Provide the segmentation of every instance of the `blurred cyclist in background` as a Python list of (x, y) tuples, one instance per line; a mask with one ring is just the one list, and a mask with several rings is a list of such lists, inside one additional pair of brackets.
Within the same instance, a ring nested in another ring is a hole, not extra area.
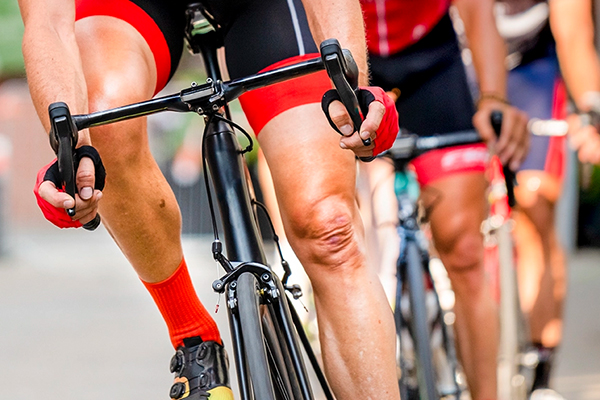
[[(496, 15), (499, 32), (506, 40), (509, 50), (506, 64), (509, 70), (507, 95), (510, 102), (528, 113), (533, 120), (565, 119), (567, 115), (567, 102), (570, 94), (578, 112), (600, 113), (600, 65), (594, 45), (594, 32), (591, 0), (505, 0), (497, 3)], [(548, 388), (555, 350), (562, 338), (563, 305), (566, 291), (565, 258), (556, 234), (555, 217), (556, 202), (560, 197), (565, 164), (566, 137), (531, 136), (531, 148), (517, 175), (518, 185), (515, 190), (518, 207), (515, 216), (515, 242), (517, 246), (519, 279), (522, 306), (529, 319), (532, 342), (538, 350), (540, 360), (536, 370), (532, 399), (551, 398), (563, 398)], [(586, 118), (571, 118), (571, 144), (582, 162), (600, 163), (600, 136)]]
[[(450, 0), (430, 0), (417, 2), (404, 0), (363, 0), (372, 82), (396, 95), (401, 128), (420, 135), (441, 134), (476, 128), (501, 161), (516, 169), (527, 152), (526, 114), (508, 104), (506, 97), (505, 45), (495, 27), (493, 11), (494, 0), (458, 0), (454, 2), (463, 19), (478, 78), (479, 94), (476, 105), (470, 91), (457, 39), (449, 13)], [(489, 292), (483, 265), (483, 239), (479, 227), (487, 215), (485, 171), (489, 152), (484, 144), (454, 147), (426, 153), (413, 161), (421, 188), (421, 198), (427, 211), (435, 247), (448, 272), (455, 295), (456, 329), (459, 348), (472, 399), (495, 399), (497, 395), (496, 380), (498, 329), (496, 306)], [(366, 235), (371, 241), (370, 256), (379, 257), (378, 263), (389, 271), (382, 280), (389, 298), (393, 300), (395, 291), (395, 261), (397, 257), (397, 208), (394, 195), (392, 166), (384, 160), (376, 160), (372, 163), (360, 165), (361, 173), (358, 196), (366, 226), (374, 231)], [(491, 110), (501, 110), (504, 115), (501, 137), (497, 142), (490, 122)]]

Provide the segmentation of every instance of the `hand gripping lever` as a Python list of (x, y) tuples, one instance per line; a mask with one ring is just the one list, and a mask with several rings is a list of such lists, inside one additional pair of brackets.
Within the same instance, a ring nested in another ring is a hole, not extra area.
[[(49, 137), (51, 146), (56, 153), (59, 171), (65, 192), (75, 199), (75, 195), (77, 191), (75, 176), (76, 172), (75, 157), (75, 149), (78, 139), (78, 131), (73, 122), (68, 106), (62, 102), (52, 103), (49, 107), (49, 114), (51, 125), (51, 131)], [(100, 225), (101, 219), (98, 213), (93, 220), (83, 225), (86, 230), (94, 230)], [(66, 210), (67, 214), (72, 217), (76, 214), (75, 206)]]

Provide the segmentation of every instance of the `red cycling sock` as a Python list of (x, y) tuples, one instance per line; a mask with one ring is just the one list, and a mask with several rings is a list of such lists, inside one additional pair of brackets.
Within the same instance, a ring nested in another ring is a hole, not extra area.
[(203, 341), (214, 341), (221, 343), (220, 333), (215, 321), (201, 303), (194, 289), (185, 261), (184, 259), (171, 276), (162, 282), (154, 283), (149, 283), (142, 281), (157, 305), (167, 325), (171, 341), (175, 349), (183, 345), (183, 339), (189, 337), (200, 336)]

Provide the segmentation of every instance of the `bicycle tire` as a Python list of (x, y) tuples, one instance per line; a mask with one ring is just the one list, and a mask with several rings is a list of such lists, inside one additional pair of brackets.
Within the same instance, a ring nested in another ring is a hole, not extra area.
[(289, 400), (300, 399), (294, 368), (289, 363), (289, 354), (271, 306), (261, 301), (260, 289), (256, 277), (250, 273), (242, 273), (237, 281), (238, 315), (242, 332), (243, 349), (250, 386), (255, 400)]
[[(436, 386), (436, 376), (433, 364), (432, 353), (430, 345), (431, 335), (428, 321), (423, 277), (424, 267), (424, 260), (416, 243), (409, 240), (406, 245), (406, 266), (405, 271), (409, 294), (410, 310), (410, 318), (407, 324), (414, 345), (418, 392), (418, 398), (425, 400), (435, 400), (439, 399)], [(400, 380), (401, 392), (412, 398), (411, 391), (403, 382), (405, 371), (402, 371), (402, 376)], [(402, 326), (398, 326), (403, 317), (397, 315), (396, 319), (398, 335)], [(396, 313), (400, 313), (400, 299), (396, 298)], [(423, 288), (420, 290), (411, 290), (411, 288)], [(399, 289), (396, 293), (402, 293)]]

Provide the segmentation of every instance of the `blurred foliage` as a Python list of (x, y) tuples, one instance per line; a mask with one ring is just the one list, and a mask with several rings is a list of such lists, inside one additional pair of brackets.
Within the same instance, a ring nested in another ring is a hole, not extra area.
[(24, 75), (24, 66), (21, 49), (22, 38), (24, 29), (19, 10), (17, 0), (0, 0), (0, 78), (4, 78)]

